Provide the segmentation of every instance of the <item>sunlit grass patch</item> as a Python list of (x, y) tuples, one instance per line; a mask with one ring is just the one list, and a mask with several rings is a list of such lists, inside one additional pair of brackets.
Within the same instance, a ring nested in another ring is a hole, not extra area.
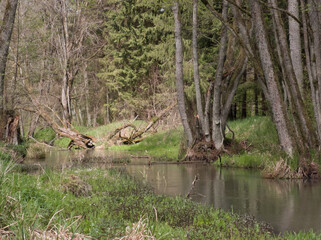
[(131, 153), (131, 154), (146, 155), (163, 160), (178, 160), (179, 153), (182, 136), (183, 132), (181, 127), (176, 129), (164, 131), (154, 134), (150, 135), (145, 138), (139, 143), (133, 145), (129, 145), (111, 146), (108, 150), (119, 151), (125, 151)]

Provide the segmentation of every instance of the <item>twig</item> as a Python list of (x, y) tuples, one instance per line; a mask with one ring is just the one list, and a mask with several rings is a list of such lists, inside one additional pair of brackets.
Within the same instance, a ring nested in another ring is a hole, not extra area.
[(190, 189), (187, 195), (186, 194), (186, 198), (189, 198), (193, 189), (194, 189), (196, 183), (199, 179), (198, 173), (196, 176), (195, 174), (195, 176)]
[(234, 131), (230, 128), (228, 124), (226, 124), (226, 126), (228, 129), (232, 134), (232, 139), (234, 140), (235, 139), (235, 135)]

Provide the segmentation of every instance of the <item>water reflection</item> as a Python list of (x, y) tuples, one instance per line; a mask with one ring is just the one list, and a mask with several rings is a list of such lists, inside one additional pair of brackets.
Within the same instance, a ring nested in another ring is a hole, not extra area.
[(23, 166), (30, 172), (27, 168), (31, 168), (33, 172), (43, 171), (43, 168), (48, 168), (64, 170), (64, 169), (78, 167), (97, 167), (102, 169), (114, 167), (116, 163), (122, 163), (119, 166), (125, 167), (130, 174), (140, 179), (154, 188), (156, 193), (165, 194), (173, 196), (181, 195), (185, 197), (190, 190), (195, 175), (199, 175), (199, 179), (191, 193), (191, 198), (195, 201), (218, 208), (229, 210), (243, 214), (249, 214), (255, 216), (257, 220), (266, 222), (271, 224), (276, 232), (308, 230), (312, 229), (319, 232), (321, 228), (321, 182), (317, 181), (287, 180), (279, 180), (262, 179), (258, 171), (239, 169), (217, 169), (211, 165), (193, 164), (184, 165), (168, 164), (154, 164), (148, 166), (149, 159), (137, 158), (132, 158), (129, 164), (129, 157), (121, 153), (98, 151), (94, 151), (77, 151), (73, 152), (63, 151), (49, 152), (44, 160), (34, 159), (30, 159), (25, 161)]
[(173, 196), (179, 195), (184, 196), (189, 192), (194, 177), (198, 174), (200, 178), (193, 190), (191, 198), (198, 202), (227, 210), (231, 210), (243, 214), (249, 214), (255, 216), (257, 220), (267, 222), (271, 224), (276, 232), (308, 230), (320, 231), (321, 227), (321, 183), (317, 181), (285, 180), (278, 180), (262, 179), (257, 171), (237, 169), (217, 169), (208, 165), (157, 165), (147, 166), (129, 165), (125, 167), (131, 175), (139, 178), (148, 183), (154, 188), (156, 193), (167, 194)]

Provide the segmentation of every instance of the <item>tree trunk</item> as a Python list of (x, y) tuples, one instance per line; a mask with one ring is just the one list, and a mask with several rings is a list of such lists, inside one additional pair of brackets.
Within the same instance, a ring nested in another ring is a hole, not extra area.
[[(247, 91), (245, 88), (244, 91), (242, 95), (241, 110), (241, 118), (243, 119), (247, 117)], [(245, 70), (244, 72), (243, 76), (244, 82), (245, 84), (247, 79), (247, 74)]]
[[(235, 94), (241, 78), (246, 70), (248, 59), (249, 58), (245, 57), (245, 53), (243, 49), (242, 49), (240, 54), (240, 58), (238, 58), (238, 65), (236, 69), (235, 73), (232, 77), (232, 80), (233, 84), (222, 109), (221, 120), (222, 124), (223, 134), (224, 134), (227, 121), (228, 117), (228, 114), (230, 111)], [(234, 114), (234, 119), (236, 119), (236, 103), (235, 105)]]
[[(315, 108), (317, 108), (317, 111), (315, 113), (316, 118), (318, 118), (317, 121), (320, 125), (320, 120), (319, 118), (321, 118), (320, 114), (321, 88), (321, 50), (320, 52), (321, 46), (321, 32), (320, 28), (321, 22), (321, 16), (319, 8), (320, 6), (315, 1), (309, 0), (308, 0), (309, 8), (309, 12), (308, 10), (310, 23), (312, 29), (311, 54), (310, 58), (311, 60), (311, 76), (314, 80), (313, 82), (317, 83), (317, 87), (315, 88), (316, 94), (316, 104)], [(321, 126), (317, 126), (319, 130), (321, 130)]]
[[(297, 81), (301, 95), (304, 96), (303, 87), (303, 72), (302, 61), (301, 46), (300, 29), (300, 25), (294, 18), (290, 16), (288, 17), (289, 23), (289, 44), (292, 63)], [(288, 0), (288, 9), (289, 13), (290, 13), (298, 19), (299, 19), (299, 9), (298, 0)]]
[(177, 95), (178, 107), (180, 114), (181, 119), (187, 139), (187, 143), (189, 147), (191, 146), (193, 142), (193, 138), (192, 133), (188, 120), (186, 112), (185, 99), (184, 93), (183, 70), (183, 50), (181, 32), (181, 24), (179, 14), (179, 4), (177, 0), (174, 4), (173, 8), (175, 27), (175, 31), (176, 53), (176, 79)]
[(214, 83), (215, 82), (211, 81), (209, 86), (208, 89), (206, 97), (205, 107), (204, 116), (204, 130), (205, 138), (206, 142), (210, 142), (211, 141), (210, 126), (210, 117), (209, 112), (210, 114), (210, 108), (211, 96), (214, 85)]
[[(224, 63), (226, 55), (227, 43), (227, 28), (223, 25), (222, 25), (220, 45), (218, 63), (216, 71), (216, 76), (214, 85), (213, 108), (212, 138), (214, 143), (215, 148), (219, 150), (223, 147), (224, 136), (222, 127), (221, 122), (221, 92), (222, 82)], [(227, 10), (228, 6), (227, 1), (223, 0), (222, 16), (225, 22), (227, 20)]]
[(19, 0), (7, 0), (6, 8), (5, 11), (1, 26), (0, 33), (0, 114), (1, 116), (4, 112), (4, 79), (7, 60), (7, 58), (9, 51), (9, 47), (13, 28), (18, 1)]
[[(279, 13), (276, 9), (272, 9), (273, 18), (275, 22), (275, 27), (277, 31), (278, 35), (278, 39), (280, 44), (282, 57), (282, 62), (281, 66), (284, 67), (284, 71), (286, 75), (286, 80), (288, 80), (289, 92), (291, 94), (291, 98), (293, 103), (293, 108), (296, 108), (293, 112), (293, 117), (298, 119), (294, 119), (298, 126), (297, 126), (301, 133), (303, 138), (302, 142), (308, 144), (306, 145), (310, 147), (314, 146), (315, 139), (313, 130), (311, 128), (312, 124), (310, 123), (308, 115), (304, 106), (301, 94), (300, 94), (296, 78), (292, 64), (291, 58), (287, 41), (287, 37), (284, 28), (280, 19)], [(269, 0), (269, 1), (273, 7), (277, 7), (277, 4), (275, 0)], [(302, 152), (305, 148), (302, 145)]]
[(268, 45), (264, 25), (263, 23), (260, 4), (255, 0), (250, 0), (251, 6), (251, 10), (254, 26), (256, 42), (258, 49), (260, 49), (259, 54), (263, 71), (264, 76), (266, 81), (269, 95), (270, 103), (272, 110), (273, 119), (277, 130), (280, 144), (284, 150), (288, 155), (292, 157), (294, 152), (294, 148), (292, 140), (289, 131), (286, 119), (286, 115), (284, 109), (282, 99), (277, 82), (276, 76), (273, 67), (271, 56)]
[(304, 43), (305, 55), (307, 72), (310, 85), (311, 94), (312, 102), (314, 110), (314, 115), (316, 123), (317, 133), (319, 144), (320, 146), (321, 142), (321, 108), (320, 102), (318, 96), (318, 92), (317, 79), (315, 79), (312, 72), (313, 70), (310, 53), (310, 49), (308, 35), (307, 20), (306, 18), (305, 5), (303, 0), (300, 0), (300, 4), (301, 10), (303, 31)]
[(193, 59), (194, 79), (196, 98), (197, 111), (199, 119), (199, 120), (203, 134), (205, 135), (204, 120), (202, 100), (201, 93), (199, 75), (198, 53), (197, 40), (197, 30), (198, 26), (197, 20), (197, 16), (198, 0), (193, 0), (193, 51)]

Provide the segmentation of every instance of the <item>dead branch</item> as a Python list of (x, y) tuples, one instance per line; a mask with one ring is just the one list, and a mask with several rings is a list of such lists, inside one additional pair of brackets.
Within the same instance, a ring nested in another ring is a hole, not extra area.
[(186, 198), (190, 198), (192, 190), (194, 189), (196, 183), (199, 179), (198, 173), (196, 176), (195, 174), (195, 176), (190, 189), (187, 195), (186, 194)]
[[(111, 139), (118, 134), (119, 134), (119, 139), (121, 139), (122, 143), (125, 144), (135, 144), (145, 139), (141, 136), (145, 133), (151, 128), (162, 118), (176, 105), (176, 103), (171, 105), (165, 109), (158, 115), (154, 117), (151, 121), (146, 124), (146, 126), (139, 130), (138, 130), (136, 126), (131, 123), (128, 123), (116, 129), (113, 133), (109, 135), (108, 139), (110, 140)], [(130, 127), (134, 130), (129, 134), (129, 137), (123, 136), (121, 136), (121, 131)]]

